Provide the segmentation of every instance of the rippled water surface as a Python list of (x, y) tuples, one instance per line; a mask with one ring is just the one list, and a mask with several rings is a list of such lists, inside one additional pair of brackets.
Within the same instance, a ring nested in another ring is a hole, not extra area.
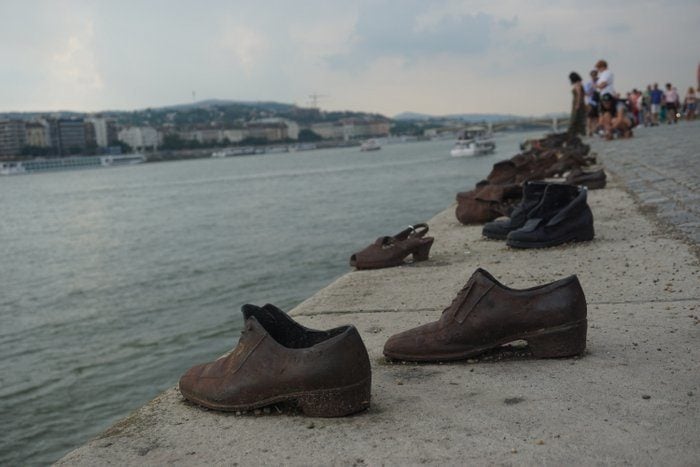
[(356, 148), (154, 164), (118, 168), (0, 178), (0, 355), (1, 465), (40, 465), (52, 462), (175, 383), (188, 366), (215, 358), (235, 345), (242, 321), (239, 309), (243, 303), (273, 303), (288, 310), (348, 270), (348, 256), (381, 235), (394, 234), (409, 224), (425, 221), (451, 204), (457, 191), (468, 189), (489, 172), (492, 163), (517, 153), (518, 143), (534, 134), (515, 133), (497, 137), (498, 153), (477, 158), (450, 158), (451, 141), (385, 145), (381, 151), (362, 153)]

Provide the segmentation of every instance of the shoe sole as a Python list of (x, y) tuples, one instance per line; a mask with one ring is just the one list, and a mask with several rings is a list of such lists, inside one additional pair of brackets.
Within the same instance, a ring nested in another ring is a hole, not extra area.
[(560, 239), (557, 239), (544, 242), (522, 242), (508, 238), (506, 241), (506, 245), (515, 248), (527, 249), (530, 248), (544, 248), (551, 247), (573, 242), (582, 242), (594, 240), (594, 236), (593, 232), (588, 233), (576, 233)]
[(482, 232), (482, 234), (485, 238), (493, 240), (506, 240), (507, 238), (507, 234), (503, 235)]
[(251, 404), (221, 404), (203, 400), (180, 390), (184, 398), (196, 404), (209, 409), (228, 412), (244, 412), (261, 408), (279, 403), (295, 403), (305, 415), (313, 417), (342, 417), (365, 410), (370, 407), (371, 389), (371, 376), (361, 382), (342, 387), (311, 391), (305, 391), (281, 395), (261, 400)]
[(447, 354), (420, 355), (405, 355), (384, 351), (384, 355), (393, 360), (421, 362), (439, 362), (464, 360), (476, 356), (493, 349), (518, 340), (525, 340), (536, 358), (557, 358), (570, 357), (582, 354), (586, 346), (587, 320), (583, 319), (572, 323), (520, 334), (501, 339), (485, 345), (460, 352)]

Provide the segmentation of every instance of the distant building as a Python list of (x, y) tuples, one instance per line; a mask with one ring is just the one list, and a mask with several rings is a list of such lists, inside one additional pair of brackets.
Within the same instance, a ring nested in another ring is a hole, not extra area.
[(278, 126), (283, 124), (286, 128), (284, 135), (281, 139), (289, 138), (294, 140), (298, 139), (299, 129), (299, 125), (294, 121), (286, 119), (273, 117), (275, 118), (270, 118), (258, 119), (251, 123), (258, 124), (274, 124), (270, 126), (280, 127)]
[(324, 139), (342, 139), (346, 140), (350, 138), (349, 137), (347, 130), (342, 123), (338, 122), (325, 122), (321, 123), (315, 123), (311, 125), (310, 129)]
[(228, 139), (229, 142), (234, 143), (240, 142), (248, 136), (247, 131), (243, 128), (230, 128), (222, 130), (222, 134), (223, 138), (221, 139)]
[(84, 127), (86, 147), (90, 150), (94, 150), (97, 146), (95, 128), (93, 124), (85, 119), (84, 123)]
[(387, 136), (389, 135), (391, 125), (389, 121), (379, 120), (366, 120), (353, 118), (334, 122), (313, 123), (309, 129), (325, 139), (348, 140)]
[(162, 141), (158, 131), (151, 127), (129, 127), (121, 130), (118, 134), (118, 139), (131, 147), (135, 151), (142, 151), (151, 150), (155, 151)]
[(356, 138), (362, 138), (388, 136), (390, 132), (390, 122), (382, 120), (347, 119), (342, 121), (343, 126), (346, 127), (346, 133), (351, 139)]
[(26, 145), (34, 147), (50, 147), (50, 138), (48, 124), (44, 121), (32, 121), (25, 124), (26, 134)]
[(4, 120), (0, 122), (0, 155), (7, 156), (19, 155), (25, 144), (25, 122), (18, 120)]
[(197, 140), (200, 143), (204, 145), (210, 144), (214, 144), (218, 143), (223, 140), (222, 130), (216, 129), (202, 129), (200, 130), (196, 130), (191, 132), (191, 139)]
[(118, 134), (116, 124), (113, 120), (99, 117), (93, 117), (85, 120), (93, 126), (95, 138), (95, 142), (98, 147), (105, 148), (114, 145), (118, 139)]
[(264, 139), (268, 141), (279, 141), (288, 139), (287, 126), (286, 124), (280, 121), (254, 121), (246, 124), (246, 128), (249, 137), (253, 138)]
[(86, 148), (85, 127), (83, 118), (52, 118), (47, 120), (49, 128), (50, 140), (51, 145), (59, 156), (63, 157), (68, 155), (84, 153)]

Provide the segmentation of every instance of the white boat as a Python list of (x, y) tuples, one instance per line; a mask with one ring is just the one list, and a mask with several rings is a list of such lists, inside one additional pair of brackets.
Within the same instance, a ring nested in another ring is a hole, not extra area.
[(147, 158), (142, 154), (130, 154), (126, 155), (92, 156), (75, 157), (39, 158), (22, 161), (0, 162), (0, 175), (13, 175), (35, 173), (51, 171), (74, 170), (90, 168), (101, 168), (137, 164), (145, 162)]
[(290, 147), (290, 151), (295, 152), (301, 151), (305, 151), (317, 149), (317, 145), (314, 143), (297, 143), (297, 144)]
[(475, 156), (489, 154), (495, 151), (495, 143), (491, 140), (469, 139), (459, 139), (449, 153), (454, 157), (460, 157)]
[(238, 156), (259, 154), (264, 152), (264, 149), (260, 148), (256, 148), (251, 146), (244, 147), (240, 147), (226, 148), (222, 150), (218, 151), (212, 153), (211, 158), (222, 158)]
[(476, 126), (469, 128), (462, 133), (450, 152), (451, 156), (456, 157), (462, 157), (483, 155), (493, 153), (496, 147), (491, 135), (485, 128)]
[(382, 148), (381, 147), (377, 140), (373, 139), (368, 139), (361, 144), (360, 150), (363, 151), (374, 151), (379, 150)]
[(289, 152), (289, 147), (285, 145), (280, 145), (276, 146), (266, 146), (264, 149), (266, 154), (286, 153)]

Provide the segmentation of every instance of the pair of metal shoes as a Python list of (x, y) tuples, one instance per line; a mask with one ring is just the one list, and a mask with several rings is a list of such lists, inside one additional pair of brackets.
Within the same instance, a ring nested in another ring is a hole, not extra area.
[(522, 201), (515, 207), (508, 219), (492, 221), (484, 225), (482, 233), (486, 238), (506, 240), (506, 244), (514, 248), (541, 248), (554, 246), (570, 242), (590, 241), (594, 238), (593, 215), (587, 203), (587, 187), (558, 183), (536, 182), (531, 181), (524, 184)]
[[(239, 412), (253, 410), (280, 403), (294, 404), (305, 416), (338, 417), (362, 411), (370, 407), (371, 391), (371, 365), (366, 348), (356, 328), (348, 325), (326, 330), (316, 330), (302, 326), (277, 307), (268, 304), (262, 307), (243, 305), (244, 329), (236, 347), (232, 352), (212, 362), (194, 366), (181, 377), (179, 384), (180, 391), (187, 400), (210, 409)], [(387, 358), (395, 360), (438, 362), (466, 359), (514, 341), (526, 340), (534, 356), (543, 358), (575, 356), (582, 353), (586, 347), (587, 311), (585, 296), (576, 275), (548, 284), (522, 290), (508, 288), (483, 269), (477, 269), (438, 320), (394, 335), (386, 341), (383, 352)]]

